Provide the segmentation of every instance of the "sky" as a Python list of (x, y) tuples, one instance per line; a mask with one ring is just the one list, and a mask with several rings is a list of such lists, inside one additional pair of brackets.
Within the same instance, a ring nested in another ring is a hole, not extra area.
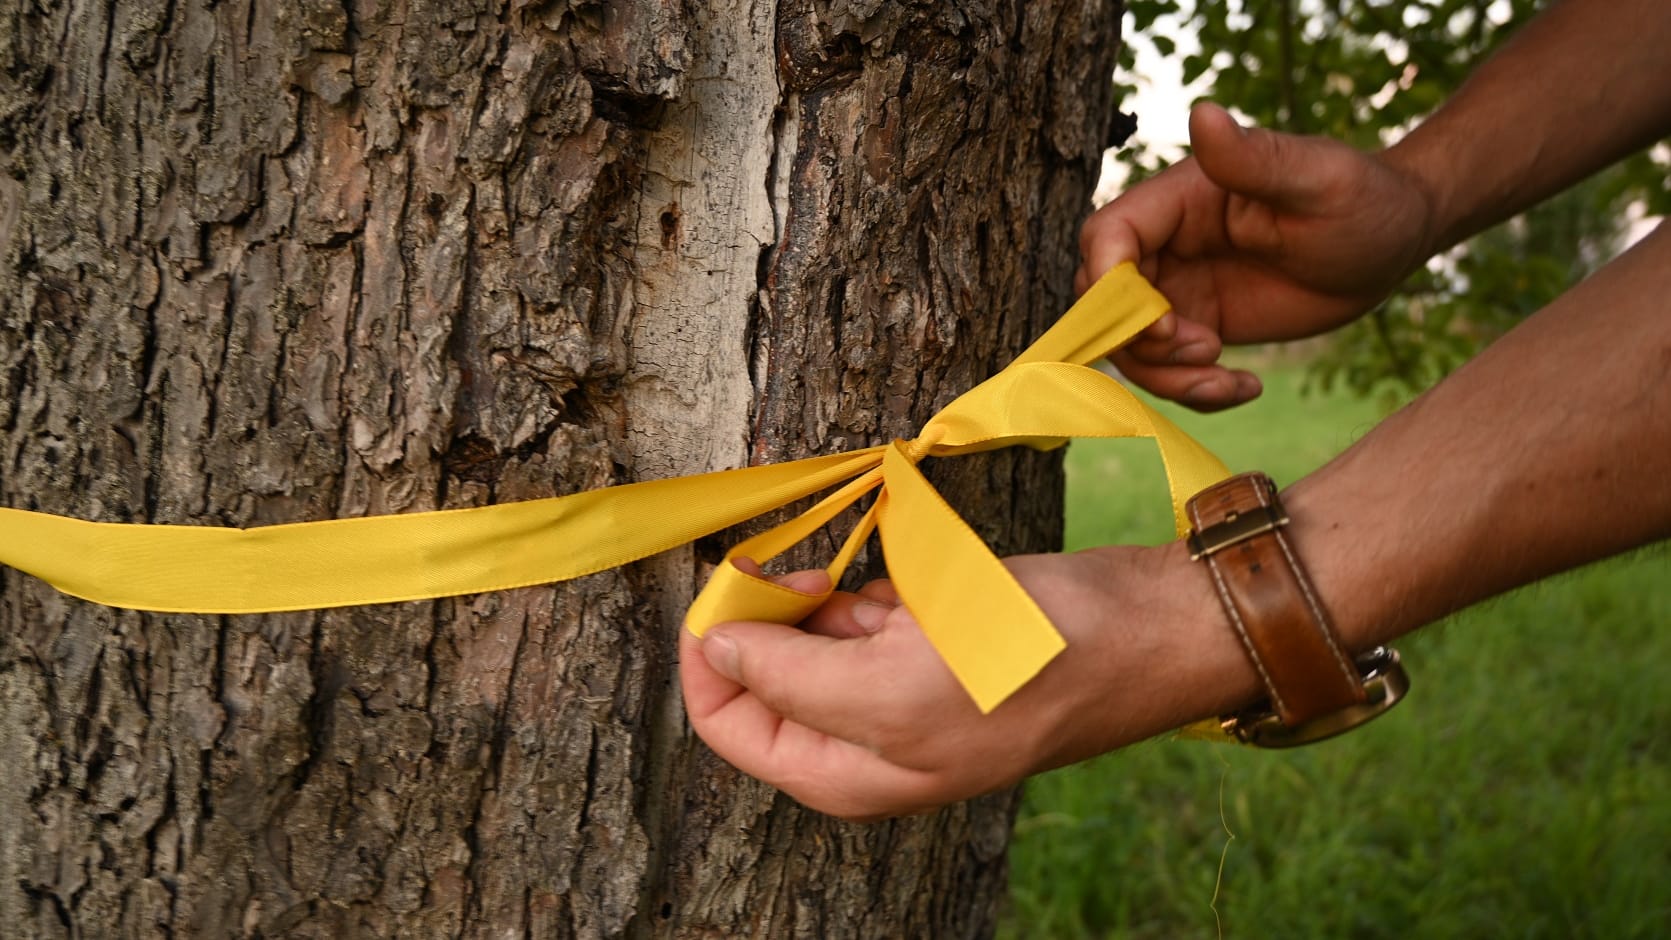
[[(1121, 107), (1138, 117), (1135, 139), (1146, 141), (1154, 154), (1169, 161), (1182, 158), (1188, 138), (1187, 122), (1190, 104), (1206, 91), (1207, 81), (1204, 77), (1186, 87), (1182, 81), (1182, 58), (1199, 50), (1195, 36), (1179, 28), (1176, 18), (1168, 16), (1159, 19), (1157, 31), (1177, 38), (1178, 47), (1174, 56), (1163, 56), (1142, 38), (1132, 42), (1136, 58), (1133, 76), (1122, 76), (1136, 84), (1136, 93)], [(1118, 193), (1125, 179), (1125, 169), (1116, 163), (1112, 151), (1104, 154), (1103, 172), (1093, 201), (1100, 206)], [(1133, 31), (1128, 20), (1122, 33), (1130, 40)]]
[[(1171, 159), (1182, 155), (1182, 149), (1188, 138), (1187, 127), (1188, 110), (1192, 100), (1206, 92), (1207, 81), (1203, 77), (1186, 87), (1182, 81), (1182, 59), (1200, 49), (1195, 36), (1180, 29), (1174, 17), (1160, 17), (1156, 32), (1177, 37), (1178, 47), (1174, 56), (1162, 56), (1147, 41), (1132, 42), (1136, 53), (1135, 75), (1130, 78), (1137, 84), (1137, 92), (1130, 104), (1130, 110), (1139, 116), (1138, 133), (1157, 153)], [(1129, 38), (1131, 31), (1128, 22), (1125, 33)]]

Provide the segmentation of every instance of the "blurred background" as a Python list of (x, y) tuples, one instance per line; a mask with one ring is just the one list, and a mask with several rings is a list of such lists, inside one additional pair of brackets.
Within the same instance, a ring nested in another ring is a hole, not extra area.
[[(1671, 937), (1671, 731), (1671, 557), (1662, 545), (1560, 577), (1477, 607), (1401, 642), (1414, 682), (1411, 698), (1382, 720), (1329, 744), (1283, 753), (1160, 739), (1032, 780), (1013, 841), (1011, 899), (1002, 937), (1074, 937)], [(1285, 486), (1335, 455), (1375, 423), (1637, 239), (1671, 208), (1671, 149), (1663, 143), (1436, 259), (1375, 312), (1339, 334), (1286, 348), (1254, 348), (1231, 354), (1266, 380), (1262, 399), (1226, 414), (1204, 416), (1154, 403), (1238, 470), (1264, 469)], [(1477, 63), (1539, 9), (1531, 0), (1367, 2), (1360, 0), (1196, 4), (1185, 0), (1130, 0), (1118, 84), (1137, 127), (1124, 147), (1109, 154), (1100, 201), (1187, 154), (1188, 105), (1210, 97), (1250, 124), (1342, 139), (1367, 150), (1391, 143), (1445, 99)], [(1173, 538), (1163, 473), (1152, 445), (1133, 441), (1077, 441), (1068, 452), (1067, 548)]]

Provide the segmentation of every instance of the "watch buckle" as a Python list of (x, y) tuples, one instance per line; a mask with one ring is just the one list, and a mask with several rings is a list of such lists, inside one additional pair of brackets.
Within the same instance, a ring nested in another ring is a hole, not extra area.
[(1200, 530), (1190, 530), (1186, 540), (1192, 561), (1197, 561), (1252, 538), (1275, 530), (1289, 523), (1289, 517), (1275, 493), (1271, 493), (1269, 504), (1245, 511), (1231, 511), (1223, 521)]
[(1226, 734), (1245, 744), (1266, 748), (1291, 748), (1317, 742), (1343, 733), (1370, 721), (1392, 708), (1409, 690), (1409, 681), (1396, 651), (1388, 647), (1376, 647), (1356, 657), (1355, 663), (1363, 682), (1366, 698), (1363, 702), (1290, 727), (1283, 724), (1267, 700), (1222, 717), (1221, 726)]

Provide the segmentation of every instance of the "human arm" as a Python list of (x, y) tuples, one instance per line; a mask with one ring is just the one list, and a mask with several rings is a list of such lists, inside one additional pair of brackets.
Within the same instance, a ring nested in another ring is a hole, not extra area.
[(1156, 393), (1208, 411), (1245, 401), (1260, 391), (1255, 377), (1216, 365), (1223, 344), (1297, 338), (1331, 329), (1371, 308), (1432, 254), (1539, 201), (1671, 129), (1671, 61), (1662, 52), (1671, 38), (1671, 8), (1645, 0), (1612, 3), (1567, 0), (1530, 23), (1430, 119), (1389, 150), (1366, 155), (1336, 142), (1238, 127), (1221, 108), (1200, 105), (1190, 118), (1195, 155), (1126, 193), (1090, 217), (1081, 233), (1080, 290), (1119, 260), (1135, 259), (1178, 310), (1115, 358), (1125, 375)]
[(1434, 221), (1424, 250), (1436, 253), (1522, 211), (1671, 132), (1671, 8), (1659, 0), (1563, 0), (1532, 20), (1496, 55), (1479, 67), (1445, 104), (1385, 154), (1387, 161), (1419, 180), (1431, 203)]
[(1339, 628), (1357, 648), (1373, 645), (1512, 587), (1671, 535), (1671, 286), (1671, 228), (1663, 223), (1634, 248), (1521, 324), (1429, 392), (1386, 420), (1346, 453), (1290, 488), (1284, 500), (1308, 548), (1318, 590), (1334, 607)]
[[(1285, 495), (1296, 543), (1347, 647), (1358, 651), (1515, 585), (1671, 534), (1671, 317), (1671, 235), (1663, 229), (1540, 313)], [(1173, 544), (1010, 559), (1012, 570), (1068, 639), (1069, 649), (991, 715), (981, 716), (884, 585), (868, 587), (881, 610), (861, 624), (854, 595), (840, 595), (803, 626), (736, 622), (683, 642), (681, 674), (692, 724), (723, 758), (816, 808), (856, 819), (912, 812), (1009, 784), (1032, 772), (1095, 754), (1246, 703), (1260, 688), (1200, 568)], [(1628, 88), (1621, 92), (1640, 105), (1602, 122), (1622, 131), (1576, 142), (1545, 142), (1538, 159), (1499, 168), (1508, 184), (1444, 191), (1418, 183), (1422, 160), (1361, 155), (1337, 145), (1221, 127), (1229, 175), (1211, 176), (1211, 110), (1195, 161), (1123, 196), (1127, 229), (1143, 267), (1189, 320), (1175, 319), (1171, 336), (1151, 335), (1122, 366), (1151, 366), (1147, 381), (1193, 369), (1211, 379), (1220, 341), (1274, 338), (1342, 321), (1371, 304), (1432, 250), (1593, 168), (1666, 121), (1663, 94)], [(1652, 5), (1572, 2), (1557, 11), (1586, 11), (1597, 24), (1571, 23), (1525, 34), (1506, 54), (1573, 33), (1582, 52), (1587, 29), (1620, 14), (1635, 32), (1599, 57), (1635, 63), (1607, 74), (1671, 87), (1656, 56), (1667, 26), (1643, 26)], [(1479, 116), (1483, 147), (1502, 148), (1528, 116)], [(1232, 376), (1230, 387), (1194, 403), (1208, 406), (1248, 397)], [(1545, 61), (1559, 76), (1548, 94), (1564, 94), (1581, 77)], [(1429, 138), (1427, 154), (1472, 125), (1463, 122)], [(1168, 359), (1167, 342), (1177, 349), (1206, 344), (1179, 362)], [(1244, 143), (1270, 159), (1249, 159)]]
[[(1113, 547), (1072, 554), (1016, 556), (1004, 562), (1067, 640), (1068, 648), (1006, 701), (984, 716), (938, 656), (887, 581), (871, 582), (857, 594), (838, 593), (799, 626), (740, 621), (711, 628), (701, 639), (681, 633), (680, 674), (686, 709), (694, 729), (721, 758), (823, 813), (861, 821), (920, 812), (1015, 783), (1027, 774), (1077, 761), (1184, 724), (1201, 713), (1242, 704), (1257, 695), (1257, 682), (1238, 646), (1219, 642), (1229, 631), (1198, 615), (1213, 600), (1205, 579), (1181, 566), (1177, 544), (1157, 548)], [(809, 593), (828, 585), (823, 570), (795, 572), (779, 581)]]
[[(858, 820), (918, 811), (1013, 783), (1027, 774), (1084, 758), (1244, 704), (1258, 696), (1260, 687), (1199, 566), (1175, 542), (1154, 548), (1111, 547), (1074, 554), (1010, 559), (1013, 572), (1068, 639), (1068, 649), (994, 712), (982, 717), (884, 584), (868, 587), (868, 598), (839, 594), (800, 629), (779, 624), (733, 623), (682, 640), (681, 677), (692, 725), (721, 757), (817, 809)], [(1295, 541), (1347, 647), (1360, 651), (1517, 584), (1671, 534), (1671, 324), (1671, 231), (1665, 227), (1522, 325), (1412, 405), (1285, 493)], [(864, 619), (854, 613), (861, 599), (876, 605)]]

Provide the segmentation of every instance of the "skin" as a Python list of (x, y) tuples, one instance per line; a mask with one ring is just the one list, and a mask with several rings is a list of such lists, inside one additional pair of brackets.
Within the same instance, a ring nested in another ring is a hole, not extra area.
[[(1572, 183), (1671, 130), (1671, 8), (1653, 0), (1568, 0), (1545, 13), (1475, 75), (1441, 111), (1390, 150), (1367, 155), (1330, 141), (1239, 128), (1221, 108), (1203, 104), (1190, 119), (1195, 156), (1113, 201), (1085, 223), (1079, 289), (1120, 261), (1132, 258), (1172, 301), (1175, 310), (1114, 358), (1133, 382), (1206, 411), (1233, 406), (1258, 395), (1258, 378), (1217, 364), (1223, 344), (1312, 336), (1361, 315), (1432, 254)], [(692, 726), (720, 756), (817, 810), (860, 821), (927, 810), (1238, 707), (1262, 692), (1200, 568), (1178, 544), (1008, 558), (1010, 568), (1068, 640), (1068, 650), (1011, 699), (983, 717), (953, 679), (885, 581), (835, 597), (803, 624), (730, 623), (682, 641), (681, 677)], [(1284, 494), (1294, 537), (1345, 645), (1360, 651), (1519, 584), (1670, 536), (1671, 532), (1671, 230), (1663, 226)], [(804, 590), (822, 586), (823, 572), (796, 572), (783, 580)]]

